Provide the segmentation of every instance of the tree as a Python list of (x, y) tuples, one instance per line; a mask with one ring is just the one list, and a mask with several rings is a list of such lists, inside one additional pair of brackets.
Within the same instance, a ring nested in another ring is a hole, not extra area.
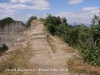
[(89, 28), (84, 25), (83, 24), (79, 31), (78, 35), (79, 39), (80, 48), (83, 58), (84, 62), (87, 62), (91, 64), (92, 65), (96, 65), (100, 66), (100, 45), (99, 47), (100, 43), (99, 45), (100, 40), (97, 39), (100, 39), (100, 27), (99, 29), (100, 23), (99, 25), (100, 18), (99, 20), (98, 16), (94, 15), (94, 17), (91, 22), (92, 23), (90, 27), (91, 28)]
[[(65, 18), (63, 19), (62, 19), (58, 16), (58, 17), (53, 16), (49, 14), (48, 15), (45, 20), (44, 23), (45, 27), (46, 25), (49, 30), (51, 34), (56, 35), (54, 34), (59, 35), (60, 32), (60, 35), (62, 31), (63, 33), (63, 29), (61, 30), (60, 28), (64, 28), (64, 25), (65, 27), (67, 23), (66, 22), (65, 24), (66, 20)], [(62, 22), (60, 21), (62, 20), (63, 21)], [(65, 23), (61, 23), (63, 22)]]
[(47, 16), (44, 22), (45, 26), (47, 26), (47, 27), (51, 34), (56, 35), (60, 37), (66, 42), (70, 45), (74, 47), (79, 49), (82, 55), (84, 62), (87, 62), (91, 64), (92, 65), (96, 65), (100, 66), (100, 18), (96, 15), (94, 15), (94, 17), (91, 22), (91, 26), (89, 27), (87, 27), (87, 26), (83, 24), (75, 26), (68, 25), (66, 22), (67, 21), (64, 17), (63, 19), (59, 17), (51, 16), (53, 15), (48, 15), (48, 18)]
[(49, 23), (47, 25), (48, 30), (50, 31), (52, 35), (54, 35), (56, 30), (55, 26)]
[(92, 33), (95, 35), (93, 36), (94, 38), (95, 47), (97, 44), (100, 48), (99, 43), (100, 45), (100, 20), (99, 16), (95, 15), (94, 16), (94, 17), (91, 22), (92, 24), (91, 25)]
[(15, 22), (12, 18), (8, 17), (6, 18), (5, 18), (1, 20), (0, 21), (0, 27), (2, 28), (8, 24), (13, 23), (11, 22)]

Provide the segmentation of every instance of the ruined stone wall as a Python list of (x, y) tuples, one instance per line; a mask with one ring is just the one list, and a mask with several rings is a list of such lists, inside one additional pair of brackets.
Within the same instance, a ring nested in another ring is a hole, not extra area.
[(18, 37), (22, 34), (23, 34), (23, 32), (25, 29), (25, 27), (21, 21), (17, 21), (12, 23), (8, 25), (7, 24), (4, 28), (0, 28), (0, 45), (4, 44), (4, 43), (10, 48), (14, 46), (14, 45), (17, 41)]

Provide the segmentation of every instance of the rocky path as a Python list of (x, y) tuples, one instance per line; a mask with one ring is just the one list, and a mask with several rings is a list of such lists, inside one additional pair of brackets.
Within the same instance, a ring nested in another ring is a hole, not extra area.
[[(49, 37), (48, 37), (44, 34), (48, 32), (44, 30), (46, 29), (45, 28), (43, 24), (39, 21), (34, 21), (31, 23), (31, 27), (30, 30), (25, 33), (29, 38), (28, 42), (29, 41), (30, 41), (31, 53), (32, 55), (28, 62), (28, 64), (31, 64), (31, 67), (35, 65), (35, 69), (34, 74), (33, 73), (33, 72), (28, 75), (70, 75), (72, 75), (68, 72), (67, 61), (73, 54), (74, 56), (74, 53), (69, 53), (65, 51), (66, 50), (64, 49), (69, 50), (67, 49), (72, 50), (68, 45), (58, 38), (53, 36), (49, 34)], [(26, 75), (26, 73), (22, 74), (25, 75)]]

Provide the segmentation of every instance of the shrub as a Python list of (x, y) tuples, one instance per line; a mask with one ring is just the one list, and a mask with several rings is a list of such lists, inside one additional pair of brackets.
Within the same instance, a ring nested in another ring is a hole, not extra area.
[(0, 48), (0, 54), (3, 55), (1, 54), (8, 50), (8, 46), (5, 45), (7, 44), (2, 44), (2, 46)]
[(91, 23), (90, 27), (87, 27), (87, 26), (83, 24), (76, 26), (67, 25), (65, 17), (61, 24), (60, 20), (63, 20), (59, 17), (57, 17), (50, 15), (48, 15), (48, 18), (47, 16), (44, 22), (44, 25), (47, 26), (47, 27), (51, 34), (56, 35), (60, 37), (71, 46), (72, 46), (79, 49), (81, 52), (84, 62), (87, 62), (91, 64), (91, 65), (95, 65), (100, 66), (100, 18), (98, 16), (94, 15), (94, 17), (92, 21), (92, 25)]
[(1, 20), (0, 21), (0, 28), (3, 28), (4, 26), (13, 22), (15, 22), (12, 18), (8, 17), (6, 18), (5, 18)]

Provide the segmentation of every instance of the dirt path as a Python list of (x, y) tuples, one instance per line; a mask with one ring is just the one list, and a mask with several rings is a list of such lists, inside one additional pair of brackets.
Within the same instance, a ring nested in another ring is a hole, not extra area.
[[(33, 73), (33, 72), (28, 75), (71, 75), (70, 74), (68, 71), (67, 64), (67, 60), (73, 55), (75, 54), (73, 53), (68, 53), (67, 50), (72, 50), (68, 45), (58, 38), (51, 35), (49, 35), (49, 38), (45, 35), (46, 31), (44, 31), (45, 29), (44, 25), (39, 21), (33, 21), (30, 30), (28, 30), (25, 34), (29, 37), (28, 40), (30, 44), (32, 57), (31, 58), (30, 60), (29, 58), (28, 64), (31, 64), (31, 67), (35, 65), (35, 69), (34, 74)], [(26, 73), (22, 74), (25, 75), (26, 75)]]

